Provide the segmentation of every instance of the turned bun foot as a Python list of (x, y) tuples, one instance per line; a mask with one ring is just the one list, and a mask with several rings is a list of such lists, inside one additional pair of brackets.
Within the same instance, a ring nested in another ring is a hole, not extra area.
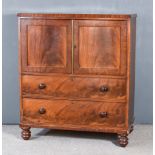
[(28, 140), (31, 136), (31, 134), (30, 127), (26, 127), (20, 126), (22, 130), (21, 135), (21, 136), (24, 140)]
[(125, 147), (128, 143), (128, 137), (126, 136), (129, 136), (125, 133), (121, 134), (118, 134), (118, 142), (121, 147)]

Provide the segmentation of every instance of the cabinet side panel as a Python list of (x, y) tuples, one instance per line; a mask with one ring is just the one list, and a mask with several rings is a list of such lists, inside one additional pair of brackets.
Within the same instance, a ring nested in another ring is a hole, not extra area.
[(20, 21), (21, 23), (20, 18), (18, 18), (18, 71), (19, 85), (19, 93), (20, 101), (19, 99), (20, 111), (20, 123), (22, 119), (22, 90), (21, 92), (22, 88), (22, 82), (21, 79), (22, 81), (21, 76), (22, 69), (21, 66), (22, 62), (21, 57), (21, 26)]
[(136, 18), (131, 18), (130, 23), (130, 53), (129, 60), (130, 58), (129, 69), (130, 67), (129, 72), (130, 72), (129, 77), (129, 114), (128, 112), (129, 118), (129, 125), (133, 124), (134, 120), (134, 97), (135, 81), (135, 54), (136, 50), (135, 52), (136, 46)]

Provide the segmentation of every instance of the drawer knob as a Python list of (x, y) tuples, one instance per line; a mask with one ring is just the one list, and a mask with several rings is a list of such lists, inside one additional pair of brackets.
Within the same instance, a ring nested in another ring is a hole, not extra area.
[(39, 109), (39, 113), (41, 114), (45, 114), (46, 113), (46, 109), (42, 107)]
[(108, 116), (108, 113), (106, 112), (100, 112), (99, 115), (101, 118), (104, 118)]
[(42, 83), (40, 83), (38, 87), (40, 88), (38, 89), (45, 89), (46, 88), (46, 84)]
[(100, 89), (101, 92), (107, 92), (108, 91), (108, 87), (106, 86), (101, 86)]

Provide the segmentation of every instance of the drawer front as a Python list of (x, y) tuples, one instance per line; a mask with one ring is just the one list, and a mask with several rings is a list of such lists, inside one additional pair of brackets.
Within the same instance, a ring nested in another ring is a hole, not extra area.
[(42, 97), (49, 97), (60, 98), (65, 99), (63, 98), (69, 99), (67, 98), (78, 99), (85, 98), (90, 100), (90, 99), (114, 101), (126, 100), (126, 80), (124, 79), (111, 79), (95, 78), (67, 77), (69, 76), (64, 77), (58, 76), (23, 76), (22, 79), (23, 84), (22, 85), (22, 89), (23, 95), (31, 96), (35, 95), (36, 98), (37, 94), (39, 98)]
[(57, 125), (61, 126), (66, 125), (79, 125), (83, 126), (92, 127), (98, 126), (102, 128), (103, 127), (116, 127), (120, 128), (125, 126), (125, 122), (126, 104), (124, 103), (116, 103), (96, 102), (80, 101), (58, 100), (49, 100), (29, 99), (23, 99), (23, 117), (22, 122), (25, 123), (33, 124), (38, 125)]

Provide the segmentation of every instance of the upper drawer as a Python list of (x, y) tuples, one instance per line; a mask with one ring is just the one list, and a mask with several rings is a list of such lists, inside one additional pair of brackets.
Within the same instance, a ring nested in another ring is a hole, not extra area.
[(51, 97), (58, 98), (83, 99), (105, 100), (112, 101), (118, 101), (125, 100), (126, 98), (126, 80), (124, 79), (113, 79), (95, 78), (89, 77), (85, 78), (79, 77), (73, 77), (63, 76), (65, 77), (57, 76), (28, 76), (24, 75), (26, 76), (22, 76), (22, 91), (23, 95), (30, 96), (34, 95), (36, 97)]

